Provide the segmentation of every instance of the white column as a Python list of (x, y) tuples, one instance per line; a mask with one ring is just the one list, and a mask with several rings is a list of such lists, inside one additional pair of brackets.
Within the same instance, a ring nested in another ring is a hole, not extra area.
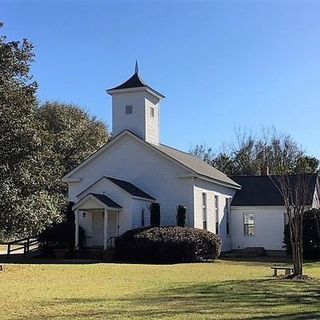
[(75, 211), (75, 249), (78, 250), (79, 248), (79, 211), (77, 208)]
[(108, 232), (107, 233), (108, 223), (108, 213), (107, 209), (104, 209), (104, 250), (108, 249), (107, 248)]

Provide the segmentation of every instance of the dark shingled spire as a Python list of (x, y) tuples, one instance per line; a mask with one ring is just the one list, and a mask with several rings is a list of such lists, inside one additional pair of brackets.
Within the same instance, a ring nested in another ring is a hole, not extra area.
[(148, 87), (140, 77), (138, 74), (139, 73), (134, 73), (134, 75), (126, 81), (120, 85), (110, 89), (107, 91), (111, 90), (115, 90), (132, 88), (141, 87)]
[(135, 69), (135, 73), (126, 81), (118, 86), (112, 88), (107, 90), (108, 94), (109, 92), (109, 91), (125, 89), (136, 88), (143, 87), (150, 90), (161, 98), (165, 98), (164, 96), (146, 84), (143, 80), (139, 75), (139, 69), (137, 61), (136, 60)]

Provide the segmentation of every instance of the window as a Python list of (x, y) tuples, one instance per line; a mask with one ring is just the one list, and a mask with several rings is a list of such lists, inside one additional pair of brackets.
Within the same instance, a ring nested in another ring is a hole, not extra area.
[(203, 213), (202, 211), (203, 217), (203, 229), (207, 230), (207, 195), (206, 193), (202, 193), (202, 205)]
[(215, 233), (218, 234), (219, 234), (219, 198), (216, 194), (215, 199)]
[(145, 211), (143, 208), (141, 211), (141, 226), (144, 227), (145, 223)]
[(132, 105), (126, 105), (125, 113), (128, 114), (132, 114)]
[(230, 236), (230, 208), (231, 200), (230, 198), (226, 198), (226, 205), (225, 209), (226, 217), (226, 235)]
[(155, 111), (153, 107), (150, 107), (150, 115), (153, 119), (155, 115)]
[(253, 236), (255, 233), (255, 215), (252, 213), (244, 213), (244, 235), (246, 235)]

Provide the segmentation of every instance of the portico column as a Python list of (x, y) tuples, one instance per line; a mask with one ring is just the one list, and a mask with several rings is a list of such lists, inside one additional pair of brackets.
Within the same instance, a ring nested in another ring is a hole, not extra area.
[(108, 232), (107, 233), (108, 223), (108, 212), (106, 208), (104, 210), (104, 250), (108, 249), (107, 248)]
[(75, 211), (75, 249), (78, 250), (79, 248), (79, 211), (77, 208)]

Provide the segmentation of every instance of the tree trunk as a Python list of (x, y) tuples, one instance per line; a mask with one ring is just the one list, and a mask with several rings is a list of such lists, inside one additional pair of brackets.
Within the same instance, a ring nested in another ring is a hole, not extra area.
[(293, 270), (293, 274), (294, 276), (303, 274), (303, 242), (302, 235), (301, 220), (300, 222), (298, 218), (296, 218), (292, 221), (292, 226), (290, 226), (290, 234), (292, 249)]

